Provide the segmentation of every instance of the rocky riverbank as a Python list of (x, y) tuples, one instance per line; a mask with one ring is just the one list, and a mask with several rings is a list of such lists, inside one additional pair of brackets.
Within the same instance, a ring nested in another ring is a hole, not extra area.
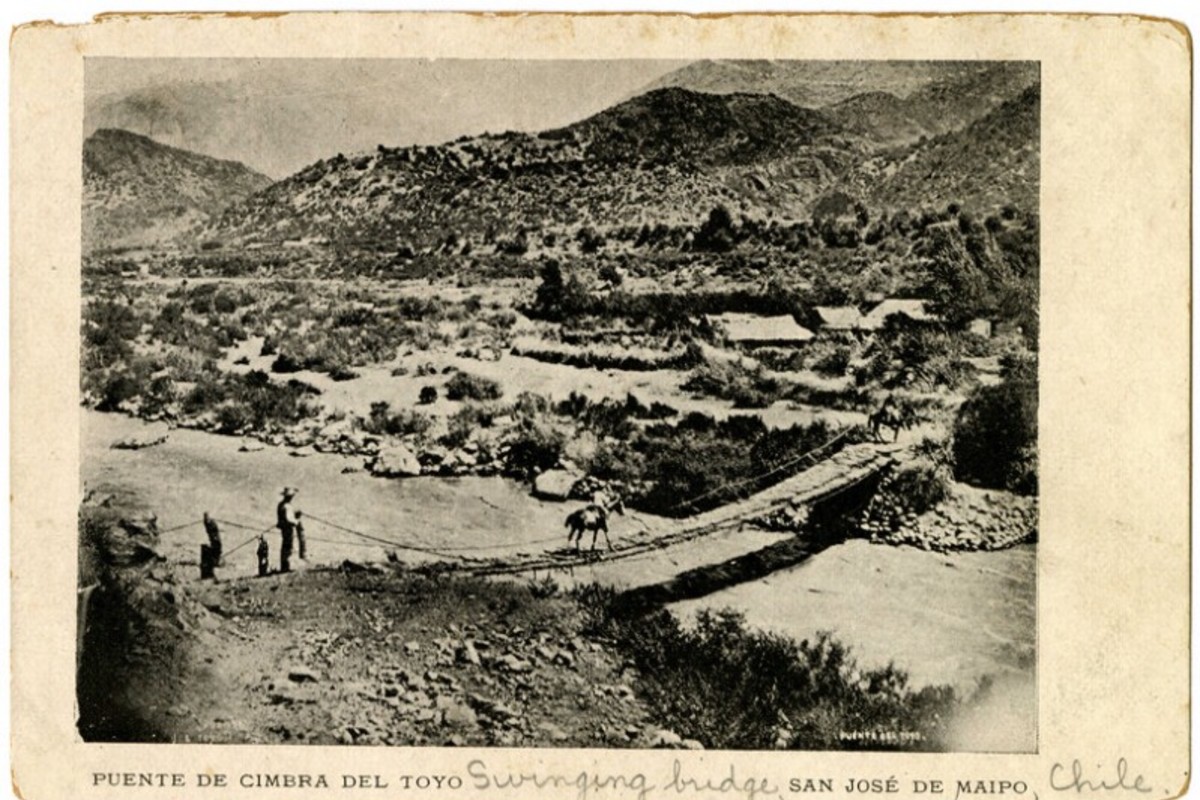
[(860, 529), (872, 542), (910, 546), (938, 552), (1000, 550), (1022, 543), (1036, 541), (1038, 520), (1037, 504), (1034, 498), (993, 490), (984, 490), (953, 482), (947, 484), (944, 498), (928, 509), (919, 512), (912, 507), (912, 498), (900, 492), (894, 480), (885, 479), (863, 513), (859, 525)]

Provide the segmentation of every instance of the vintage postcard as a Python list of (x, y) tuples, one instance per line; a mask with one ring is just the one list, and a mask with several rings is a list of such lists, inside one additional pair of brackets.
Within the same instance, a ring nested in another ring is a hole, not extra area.
[(470, 797), (537, 798), (1178, 797), (1189, 777), (1189, 374), (1191, 37), (1172, 22), (1119, 16), (611, 15), (333, 14), (110, 16), (84, 26), (28, 25), (13, 34), (13, 781), (21, 798)]

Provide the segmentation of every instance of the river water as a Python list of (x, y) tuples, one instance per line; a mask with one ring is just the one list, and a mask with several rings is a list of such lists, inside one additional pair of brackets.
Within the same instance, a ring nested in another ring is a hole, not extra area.
[[(297, 507), (307, 514), (389, 541), (434, 548), (479, 548), (462, 554), (483, 557), (545, 550), (557, 543), (527, 543), (559, 537), (566, 544), (564, 517), (580, 503), (546, 503), (532, 498), (526, 485), (500, 477), (426, 477), (392, 480), (373, 477), (364, 472), (343, 473), (344, 467), (363, 467), (362, 458), (317, 453), (304, 457), (290, 456), (285, 448), (269, 447), (257, 452), (239, 452), (240, 439), (187, 429), (171, 430), (167, 442), (139, 450), (112, 449), (113, 442), (152, 430), (146, 422), (125, 416), (85, 410), (82, 422), (82, 482), (85, 489), (126, 494), (157, 516), (160, 530), (189, 525), (161, 536), (162, 553), (172, 559), (197, 560), (199, 545), (207, 540), (199, 522), (203, 512), (260, 530), (272, 525), (283, 486), (298, 487)], [(332, 563), (347, 558), (382, 560), (387, 546), (348, 534), (311, 519), (306, 523), (311, 563)], [(256, 564), (253, 544), (228, 557), (227, 573), (250, 573)], [(225, 525), (222, 532), (227, 552), (253, 535), (253, 531)], [(399, 556), (410, 563), (431, 560), (428, 554), (401, 550)], [(278, 531), (269, 532), (273, 560), (278, 547)]]

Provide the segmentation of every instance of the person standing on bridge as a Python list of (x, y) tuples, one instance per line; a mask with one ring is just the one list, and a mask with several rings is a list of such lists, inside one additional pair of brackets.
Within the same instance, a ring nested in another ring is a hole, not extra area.
[(293, 488), (285, 487), (282, 493), (282, 498), (277, 507), (277, 527), (281, 532), (280, 572), (286, 573), (290, 571), (290, 561), (297, 522), (296, 510), (293, 503), (297, 490)]

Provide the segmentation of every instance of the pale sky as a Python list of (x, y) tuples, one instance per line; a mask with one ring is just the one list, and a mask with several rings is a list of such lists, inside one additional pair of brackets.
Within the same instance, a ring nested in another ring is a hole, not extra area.
[(688, 63), (680, 61), (627, 60), (593, 61), (356, 59), (136, 59), (87, 58), (85, 73), (85, 136), (99, 127), (123, 127), (167, 143), (221, 158), (236, 159), (275, 178), (284, 177), (319, 159), (385, 145), (438, 144), (461, 136), (508, 130), (537, 131), (578, 121), (633, 95), (656, 78)]

